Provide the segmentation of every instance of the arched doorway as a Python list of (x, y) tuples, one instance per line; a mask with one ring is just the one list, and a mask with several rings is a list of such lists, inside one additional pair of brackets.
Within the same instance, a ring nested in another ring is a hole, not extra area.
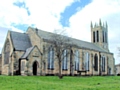
[(37, 75), (37, 66), (38, 64), (36, 60), (33, 64), (33, 75)]

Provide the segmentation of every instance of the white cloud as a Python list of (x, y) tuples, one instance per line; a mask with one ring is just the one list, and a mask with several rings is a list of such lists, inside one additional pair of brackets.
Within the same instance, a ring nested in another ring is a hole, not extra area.
[(119, 25), (120, 21), (120, 0), (93, 0), (92, 2), (87, 5), (83, 8), (81, 9), (69, 19), (70, 25), (70, 27), (68, 28), (72, 29), (73, 38), (74, 37), (75, 37), (82, 40), (91, 41), (90, 23), (92, 20), (95, 24), (95, 22), (99, 22), (100, 17), (104, 22), (107, 21), (108, 23), (108, 29), (109, 43), (110, 51), (113, 52), (116, 60), (116, 63), (120, 62), (119, 60), (120, 58), (117, 57), (117, 47), (120, 46), (120, 42), (119, 37), (120, 39), (119, 33), (120, 35), (120, 29)]
[(35, 23), (36, 27), (42, 29), (52, 31), (56, 28), (62, 28), (61, 24), (59, 23), (60, 17), (60, 13), (62, 13), (67, 6), (68, 6), (74, 2), (74, 0), (49, 0), (51, 1), (45, 0), (30, 0), (32, 1), (28, 0), (25, 0), (26, 4), (26, 5), (29, 9), (31, 13), (30, 17), (30, 21), (31, 23)]
[(14, 0), (11, 0), (7, 1), (9, 0), (4, 0), (4, 2), (3, 0), (1, 4), (0, 2), (0, 14), (1, 12), (0, 17), (0, 22), (1, 20), (0, 25), (1, 26), (6, 27), (10, 27), (12, 23), (17, 23), (18, 24), (22, 23), (26, 20), (27, 20), (28, 15), (27, 14), (26, 9), (17, 7), (18, 6), (13, 5)]

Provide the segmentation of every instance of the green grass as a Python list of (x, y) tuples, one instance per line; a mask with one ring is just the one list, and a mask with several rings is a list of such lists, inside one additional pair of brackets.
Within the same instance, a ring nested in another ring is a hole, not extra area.
[(101, 76), (100, 78), (100, 76), (84, 77), (72, 77), (66, 76), (62, 78), (64, 79), (60, 79), (56, 76), (0, 76), (0, 90), (120, 90), (120, 77), (116, 76)]

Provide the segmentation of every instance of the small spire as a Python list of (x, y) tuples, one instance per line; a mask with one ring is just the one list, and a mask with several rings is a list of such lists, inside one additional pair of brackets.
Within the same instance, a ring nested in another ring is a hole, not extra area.
[(91, 28), (93, 28), (93, 25), (91, 20)]
[(99, 20), (99, 25), (101, 26), (102, 25), (101, 20), (100, 18)]

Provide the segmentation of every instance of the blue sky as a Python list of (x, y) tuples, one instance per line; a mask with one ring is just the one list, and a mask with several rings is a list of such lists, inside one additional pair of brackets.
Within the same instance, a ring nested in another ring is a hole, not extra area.
[(74, 2), (69, 6), (65, 8), (64, 12), (61, 13), (60, 24), (61, 22), (62, 26), (69, 26), (69, 18), (73, 15), (79, 10), (83, 8), (92, 1), (90, 0), (82, 0), (80, 1)]
[(28, 26), (36, 27), (43, 30), (52, 32), (56, 29), (61, 30), (66, 30), (66, 31), (71, 37), (90, 42), (91, 41), (90, 24), (91, 20), (92, 21), (94, 25), (95, 23), (99, 22), (100, 17), (102, 21), (102, 24), (106, 22), (107, 20), (108, 25), (108, 29), (109, 45), (110, 51), (114, 53), (114, 56), (116, 60), (115, 64), (116, 63), (120, 63), (118, 55), (117, 47), (119, 47), (120, 45), (120, 39), (119, 41), (120, 35), (119, 37), (120, 31), (120, 25), (119, 27), (120, 19), (120, 0), (3, 0), (1, 4), (0, 2), (0, 30), (1, 28), (0, 34), (0, 38), (2, 38), (0, 41), (0, 51), (1, 51), (4, 44), (5, 39), (8, 29), (11, 30), (19, 32), (24, 32), (27, 30)]

